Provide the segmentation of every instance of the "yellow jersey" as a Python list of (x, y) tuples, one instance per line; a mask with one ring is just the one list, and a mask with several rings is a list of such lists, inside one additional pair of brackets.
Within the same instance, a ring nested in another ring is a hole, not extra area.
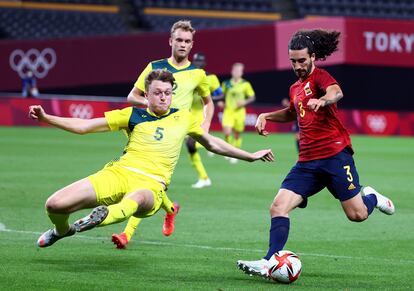
[(180, 154), (182, 144), (185, 137), (188, 134), (202, 135), (204, 133), (199, 124), (191, 119), (191, 115), (189, 111), (172, 108), (164, 115), (159, 117), (153, 114), (147, 109), (132, 107), (128, 107), (121, 110), (116, 110), (105, 112), (105, 116), (111, 131), (126, 130), (129, 136), (128, 143), (125, 148), (124, 153), (114, 164), (150, 177), (168, 186)]
[(178, 67), (173, 64), (167, 59), (164, 59), (150, 62), (139, 76), (134, 86), (145, 93), (145, 78), (153, 69), (164, 69), (170, 71), (173, 75), (176, 81), (173, 92), (171, 107), (180, 109), (181, 110), (190, 110), (193, 102), (193, 97), (196, 93), (202, 97), (206, 97), (210, 95), (209, 85), (207, 80), (205, 71), (196, 67), (192, 64), (190, 62), (184, 66)]
[(222, 89), (225, 96), (225, 109), (230, 110), (236, 110), (237, 106), (237, 102), (243, 100), (247, 99), (255, 95), (255, 93), (250, 83), (246, 80), (242, 79), (236, 83), (231, 79), (223, 82), (222, 85)]
[[(215, 74), (210, 74), (205, 78), (207, 78), (207, 82), (209, 86), (209, 91), (211, 96), (212, 95), (213, 96), (215, 91), (216, 92), (219, 89), (221, 89), (219, 80)], [(197, 92), (194, 96), (192, 105), (191, 110), (192, 111), (202, 111), (203, 109), (203, 103), (201, 99), (201, 97)]]

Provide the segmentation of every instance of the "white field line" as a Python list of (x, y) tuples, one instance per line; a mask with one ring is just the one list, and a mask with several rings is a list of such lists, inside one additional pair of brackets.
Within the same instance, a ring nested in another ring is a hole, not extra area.
[[(202, 249), (214, 250), (221, 251), (247, 252), (252, 252), (264, 254), (267, 251), (258, 249), (245, 249), (241, 248), (221, 247), (203, 245), (174, 243), (157, 241), (150, 241), (140, 240), (138, 244), (169, 246), (189, 248)], [(401, 263), (414, 264), (414, 260), (408, 260), (390, 259), (369, 257), (360, 256), (362, 257), (345, 256), (324, 254), (314, 253), (296, 253), (302, 256), (323, 257), (327, 258), (342, 259), (365, 260), (382, 261), (386, 262)], [(41, 232), (7, 229), (4, 224), (0, 223), (0, 232), (6, 232), (27, 234), (40, 235), (43, 233)], [(82, 239), (91, 240), (108, 240), (109, 242), (109, 237), (95, 237), (77, 234), (75, 237)]]

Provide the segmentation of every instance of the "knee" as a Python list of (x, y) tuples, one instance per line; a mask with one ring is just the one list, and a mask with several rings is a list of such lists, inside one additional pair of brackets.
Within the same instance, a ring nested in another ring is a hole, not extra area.
[(58, 198), (54, 195), (52, 195), (52, 196), (48, 198), (45, 204), (45, 207), (48, 212), (52, 212), (52, 213), (56, 212), (60, 212), (62, 210), (62, 206)]
[(288, 214), (288, 210), (276, 199), (271, 203), (269, 211), (271, 216), (271, 217), (280, 216), (285, 216)]
[(289, 212), (295, 208), (303, 202), (303, 197), (289, 190), (284, 189), (280, 189), (278, 193), (270, 206), (270, 213), (271, 217), (282, 216), (288, 216)]
[(368, 217), (368, 212), (366, 211), (354, 211), (350, 212), (347, 212), (346, 214), (349, 220), (355, 222), (361, 222), (367, 219)]

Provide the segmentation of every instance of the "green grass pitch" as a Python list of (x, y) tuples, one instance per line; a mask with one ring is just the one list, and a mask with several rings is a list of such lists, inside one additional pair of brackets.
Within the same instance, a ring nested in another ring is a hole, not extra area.
[[(0, 127), (0, 262), (0, 290), (37, 289), (42, 290), (274, 290), (291, 288), (297, 290), (414, 290), (414, 175), (414, 138), (388, 138), (353, 136), (355, 158), (362, 185), (371, 185), (394, 200), (397, 214), (388, 217), (376, 210), (367, 221), (358, 224), (348, 221), (338, 202), (325, 190), (310, 199), (308, 208), (291, 213), (291, 230), (286, 249), (299, 253), (303, 266), (301, 277), (291, 285), (274, 284), (260, 278), (248, 277), (236, 268), (236, 259), (260, 259), (267, 249), (269, 222), (268, 208), (282, 180), (296, 160), (296, 152), (292, 134), (274, 134), (266, 138), (251, 134), (244, 135), (244, 148), (251, 151), (271, 147), (277, 158), (276, 163), (254, 163), (240, 162), (234, 165), (217, 156), (211, 158), (202, 150), (202, 157), (213, 183), (212, 188), (195, 190), (189, 186), (197, 180), (184, 148), (169, 190), (170, 199), (180, 201), (181, 209), (176, 221), (176, 232), (169, 238), (164, 237), (161, 231), (164, 214), (162, 210), (154, 217), (144, 220), (127, 250), (116, 250), (110, 239), (111, 234), (123, 229), (124, 224), (97, 229), (65, 239), (46, 249), (38, 249), (35, 244), (39, 235), (51, 226), (44, 210), (45, 199), (57, 189), (98, 170), (109, 160), (120, 155), (126, 139), (119, 133), (78, 136), (52, 128), (18, 128)], [(83, 211), (72, 216), (71, 221), (87, 212)]]

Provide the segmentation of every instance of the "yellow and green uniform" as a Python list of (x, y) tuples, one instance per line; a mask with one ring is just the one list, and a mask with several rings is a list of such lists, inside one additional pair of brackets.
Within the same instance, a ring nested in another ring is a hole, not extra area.
[(129, 139), (123, 155), (119, 159), (108, 164), (100, 171), (90, 176), (89, 178), (97, 194), (98, 203), (107, 205), (117, 203), (128, 193), (142, 189), (148, 189), (152, 191), (154, 196), (154, 208), (142, 217), (150, 216), (157, 212), (166, 200), (170, 201), (164, 192), (169, 184), (175, 167), (178, 160), (184, 138), (188, 134), (202, 135), (203, 131), (199, 124), (191, 120), (191, 115), (188, 111), (172, 108), (164, 115), (158, 118), (147, 109), (128, 107), (124, 109), (106, 112), (105, 116), (111, 131), (127, 130), (129, 134)]
[(223, 82), (222, 84), (222, 88), (225, 98), (225, 105), (223, 114), (222, 127), (230, 127), (239, 132), (244, 132), (244, 127), (246, 112), (245, 106), (237, 108), (238, 101), (244, 100), (254, 96), (255, 93), (250, 83), (246, 80), (242, 79), (236, 83), (231, 79)]
[[(200, 95), (196, 92), (194, 96), (192, 104), (191, 109), (192, 114), (195, 119), (199, 120), (200, 124), (203, 122), (204, 118), (204, 111), (203, 113), (204, 106)], [(206, 78), (207, 78), (208, 87), (209, 91), (212, 96), (221, 93), (221, 92), (221, 88), (220, 83), (216, 75), (212, 74), (208, 74)], [(219, 91), (220, 91), (219, 93), (215, 93)]]
[[(159, 69), (165, 69), (172, 73), (176, 81), (173, 90), (173, 95), (171, 107), (186, 111), (190, 111), (195, 93), (198, 93), (201, 97), (206, 97), (210, 95), (205, 71), (196, 67), (189, 62), (188, 64), (178, 67), (173, 64), (167, 59), (161, 59), (149, 63), (143, 71), (142, 71), (134, 85), (134, 87), (145, 93), (145, 78), (152, 70)], [(129, 239), (130, 240), (137, 227), (141, 220), (135, 217), (131, 217), (124, 231)], [(171, 213), (171, 209), (165, 206), (165, 210), (169, 213)], [(149, 159), (152, 156), (148, 155)]]
[(204, 70), (196, 67), (192, 64), (190, 62), (184, 66), (178, 67), (173, 64), (167, 59), (163, 59), (149, 63), (140, 75), (134, 85), (138, 89), (145, 92), (145, 78), (153, 69), (164, 69), (170, 71), (173, 75), (176, 81), (173, 90), (173, 96), (171, 106), (173, 108), (177, 108), (181, 110), (190, 110), (193, 102), (193, 96), (197, 94), (202, 97), (206, 97), (210, 95), (209, 84)]

